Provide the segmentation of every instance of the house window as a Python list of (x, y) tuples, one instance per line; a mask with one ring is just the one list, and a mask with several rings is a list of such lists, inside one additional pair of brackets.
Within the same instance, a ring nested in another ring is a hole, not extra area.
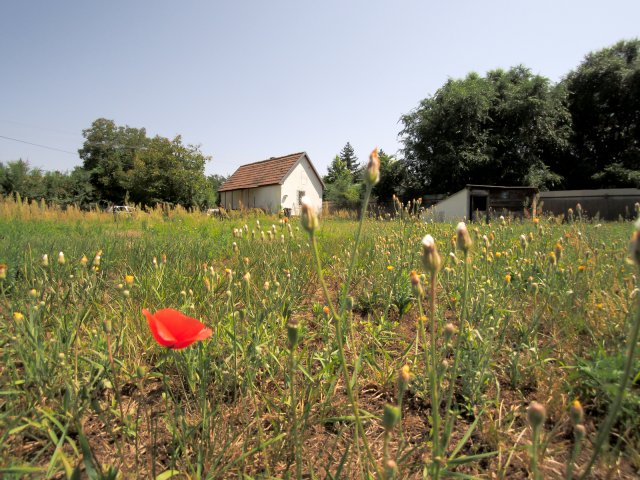
[(298, 202), (299, 207), (302, 203), (302, 199), (305, 195), (305, 191), (300, 191), (300, 190), (297, 192)]

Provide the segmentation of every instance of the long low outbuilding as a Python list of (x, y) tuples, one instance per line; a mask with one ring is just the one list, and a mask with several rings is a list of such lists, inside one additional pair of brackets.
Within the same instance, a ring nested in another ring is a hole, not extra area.
[(483, 221), (488, 221), (490, 217), (502, 215), (514, 217), (523, 217), (526, 209), (531, 209), (535, 203), (535, 199), (539, 188), (528, 186), (501, 186), (468, 184), (463, 189), (434, 205), (431, 209), (431, 213), (435, 221), (458, 221), (462, 220)]
[(598, 218), (605, 220), (631, 219), (637, 216), (635, 204), (640, 202), (640, 189), (634, 188), (620, 188), (614, 189), (574, 190), (550, 191), (540, 192), (539, 196), (541, 204), (541, 211), (557, 215), (567, 215), (570, 209), (576, 212), (576, 206), (580, 204), (581, 215), (587, 218)]

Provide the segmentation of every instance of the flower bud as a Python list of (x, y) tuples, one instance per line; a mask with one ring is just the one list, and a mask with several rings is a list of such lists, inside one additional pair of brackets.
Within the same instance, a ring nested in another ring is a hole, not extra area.
[(398, 388), (400, 392), (404, 392), (407, 388), (411, 378), (410, 367), (406, 364), (399, 370), (398, 379)]
[(520, 237), (520, 241), (522, 248), (526, 248), (528, 246), (528, 242), (527, 237), (523, 234), (521, 234)]
[(134, 276), (132, 275), (125, 275), (125, 282), (129, 287), (133, 285), (134, 281)]
[(444, 327), (444, 332), (443, 330), (444, 335), (444, 339), (445, 343), (449, 343), (448, 342), (455, 333), (455, 326), (451, 323), (447, 323)]
[(400, 409), (396, 406), (386, 404), (384, 408), (383, 417), (383, 425), (386, 431), (389, 432), (397, 425), (401, 418), (401, 413)]
[(87, 259), (86, 255), (83, 255), (80, 261), (80, 262), (82, 266), (86, 266), (88, 262), (88, 257)]
[(415, 270), (412, 270), (410, 274), (410, 279), (413, 291), (416, 296), (416, 297), (420, 298), (424, 297), (424, 290), (422, 286), (420, 277)]
[(301, 222), (303, 227), (308, 233), (313, 234), (318, 227), (319, 223), (317, 215), (315, 209), (312, 204), (310, 199), (305, 195), (301, 200), (301, 205), (302, 209), (301, 216)]
[(630, 252), (632, 261), (637, 265), (640, 265), (640, 230), (638, 227), (638, 222), (636, 222), (636, 230), (632, 233), (630, 245)]
[(458, 249), (462, 251), (467, 254), (473, 243), (465, 223), (463, 222), (459, 222), (456, 228), (456, 244)]
[(433, 238), (429, 233), (422, 239), (423, 251), (423, 265), (426, 271), (432, 274), (436, 274), (441, 268), (442, 262), (440, 255), (438, 254), (435, 242)]
[(576, 442), (581, 442), (584, 438), (586, 435), (586, 429), (584, 425), (582, 424), (576, 424), (574, 428), (574, 437)]
[(0, 264), (0, 280), (5, 280), (7, 277), (7, 265), (5, 264)]
[(527, 419), (532, 428), (536, 429), (540, 427), (544, 422), (546, 418), (546, 410), (544, 406), (540, 403), (536, 401), (532, 401), (527, 409)]
[(66, 262), (64, 254), (62, 251), (60, 251), (58, 257), (58, 263), (62, 265)]
[(572, 424), (575, 426), (582, 423), (584, 419), (584, 411), (579, 400), (575, 399), (572, 403), (570, 410), (570, 416)]
[(48, 254), (43, 254), (41, 260), (42, 266), (48, 266), (49, 264)]
[(290, 350), (292, 350), (297, 346), (299, 339), (299, 325), (297, 320), (291, 319), (287, 324), (288, 345)]
[(371, 152), (365, 174), (365, 182), (371, 186), (375, 185), (379, 182), (380, 176), (380, 162), (377, 148)]
[(346, 307), (348, 311), (352, 311), (354, 307), (355, 301), (353, 297), (351, 296), (347, 296), (346, 301)]

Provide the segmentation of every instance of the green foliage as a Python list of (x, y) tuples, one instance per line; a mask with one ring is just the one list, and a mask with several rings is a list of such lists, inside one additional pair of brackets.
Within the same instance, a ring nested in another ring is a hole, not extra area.
[(406, 181), (406, 163), (396, 160), (395, 156), (386, 154), (383, 150), (379, 150), (380, 168), (380, 182), (373, 187), (372, 194), (381, 202), (388, 202), (392, 201), (393, 195), (400, 197), (404, 195), (404, 189)]
[(183, 145), (180, 135), (172, 140), (158, 136), (148, 139), (145, 129), (116, 126), (113, 121), (101, 118), (93, 122), (91, 128), (83, 131), (85, 142), (79, 153), (99, 200), (111, 203), (123, 203), (127, 198), (136, 203), (151, 205), (161, 202), (183, 205), (189, 207), (211, 205), (211, 200), (215, 201), (214, 193), (204, 174), (204, 166), (210, 158), (201, 153), (198, 146)]
[(361, 183), (353, 183), (353, 178), (350, 172), (345, 170), (338, 174), (332, 183), (326, 183), (325, 196), (326, 200), (334, 203), (335, 207), (340, 208), (356, 208), (360, 200), (362, 185)]
[(574, 158), (557, 169), (566, 177), (568, 187), (640, 187), (640, 39), (619, 42), (611, 47), (588, 54), (582, 64), (568, 75), (564, 83), (568, 92), (567, 104), (573, 123)]
[(59, 206), (78, 205), (87, 205), (95, 200), (93, 188), (89, 182), (89, 178), (84, 169), (77, 167), (70, 173), (64, 173), (57, 171), (43, 171), (29, 166), (28, 162), (21, 160), (7, 162), (6, 166), (0, 163), (0, 194), (8, 195), (13, 194), (19, 194), (21, 198), (26, 198), (45, 201)]
[(473, 72), (461, 80), (451, 79), (434, 95), (423, 100), (417, 109), (402, 117), (404, 152), (414, 189), (434, 193), (455, 192), (468, 183), (519, 185), (534, 179), (543, 187), (550, 185), (559, 178), (551, 172), (541, 175), (549, 158), (562, 157), (568, 144), (569, 132), (569, 116), (562, 102), (562, 92), (551, 85), (548, 79), (539, 75), (533, 75), (529, 69), (519, 65), (506, 71), (500, 70), (489, 71), (484, 78)]
[[(592, 358), (578, 358), (575, 370), (572, 374), (572, 382), (576, 387), (573, 393), (577, 399), (592, 399), (592, 403), (587, 405), (591, 414), (602, 415), (606, 413), (615, 396), (619, 380), (623, 371), (626, 358), (623, 352), (608, 353), (599, 349)], [(634, 428), (640, 415), (640, 394), (630, 394), (625, 396), (621, 407), (621, 411), (618, 421), (623, 427)], [(637, 393), (640, 388), (640, 358), (636, 358), (632, 369), (633, 383), (632, 389)]]
[(346, 176), (351, 174), (345, 162), (341, 159), (339, 155), (336, 155), (334, 159), (328, 168), (328, 173), (323, 178), (324, 184), (330, 184), (335, 182), (338, 178)]

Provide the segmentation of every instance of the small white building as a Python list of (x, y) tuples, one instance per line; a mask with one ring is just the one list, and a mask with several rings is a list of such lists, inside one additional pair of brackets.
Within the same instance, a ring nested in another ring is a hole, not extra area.
[(538, 188), (527, 186), (511, 186), (477, 185), (468, 184), (461, 190), (431, 207), (431, 213), (436, 221), (444, 222), (465, 220), (482, 221), (500, 215), (508, 215), (518, 217), (523, 216), (525, 208), (535, 205), (534, 199), (538, 192)]
[(222, 186), (219, 190), (221, 206), (229, 210), (256, 208), (262, 209), (269, 213), (274, 213), (284, 210), (291, 215), (299, 215), (302, 197), (306, 196), (316, 208), (317, 212), (321, 212), (324, 185), (321, 179), (305, 151), (280, 157), (272, 157), (266, 160), (240, 166)]

